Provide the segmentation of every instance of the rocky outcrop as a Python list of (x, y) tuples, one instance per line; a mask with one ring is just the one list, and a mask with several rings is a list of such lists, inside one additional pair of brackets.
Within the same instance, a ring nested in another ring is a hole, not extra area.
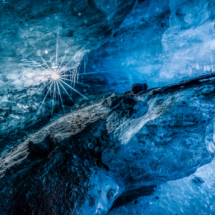
[(115, 207), (129, 202), (129, 198), (135, 199), (141, 195), (147, 195), (153, 192), (156, 185), (169, 181), (185, 177), (195, 172), (197, 168), (211, 161), (214, 155), (214, 128), (215, 75), (212, 74), (176, 84), (149, 90), (134, 96), (131, 92), (124, 95), (117, 95), (118, 103), (108, 107), (104, 101), (96, 103), (66, 115), (43, 128), (13, 150), (0, 159), (0, 207), (14, 214), (38, 214), (42, 212), (46, 214), (105, 214), (115, 203)]

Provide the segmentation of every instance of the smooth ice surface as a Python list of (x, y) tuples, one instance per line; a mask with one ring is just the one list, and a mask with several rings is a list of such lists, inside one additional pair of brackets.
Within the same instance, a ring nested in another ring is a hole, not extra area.
[(139, 198), (138, 197), (137, 202), (134, 201), (126, 205), (112, 211), (107, 214), (110, 215), (126, 215), (130, 214), (139, 215), (162, 215), (164, 214), (169, 215), (196, 214), (207, 215), (211, 215), (215, 213), (215, 178), (214, 174), (215, 168), (215, 159), (211, 163), (199, 168), (194, 175), (181, 179), (174, 181), (170, 181), (165, 184), (159, 185), (156, 189), (153, 195)]

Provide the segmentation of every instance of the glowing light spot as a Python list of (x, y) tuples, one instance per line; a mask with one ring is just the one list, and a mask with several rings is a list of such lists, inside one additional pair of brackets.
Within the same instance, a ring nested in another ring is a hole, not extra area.
[(56, 73), (53, 73), (51, 77), (53, 80), (57, 80), (61, 77)]
[[(36, 52), (48, 69), (49, 70), (46, 69), (40, 72), (41, 76), (42, 74), (42, 78), (40, 77), (35, 77), (29, 73), (28, 74), (30, 80), (26, 82), (29, 85), (33, 85), (34, 82), (38, 80), (39, 82), (43, 81), (49, 81), (43, 87), (39, 89), (40, 92), (44, 90), (47, 86), (48, 89), (42, 102), (37, 112), (38, 115), (49, 93), (53, 95), (52, 102), (52, 116), (54, 113), (55, 101), (58, 95), (58, 97), (62, 105), (64, 111), (65, 113), (63, 101), (61, 93), (61, 87), (73, 102), (74, 102), (71, 96), (72, 94), (68, 92), (64, 86), (66, 86), (70, 88), (70, 89), (78, 94), (88, 100), (88, 98), (82, 94), (77, 90), (71, 86), (72, 82), (75, 87), (75, 83), (80, 84), (84, 84), (79, 82), (78, 83), (78, 79), (79, 75), (77, 70), (77, 74), (74, 73), (69, 75), (69, 74), (66, 75), (62, 72), (65, 67), (74, 60), (74, 58), (70, 59), (71, 60), (65, 64), (67, 65), (63, 66), (62, 66), (68, 52), (68, 50), (66, 50), (63, 58), (60, 64), (58, 66), (58, 49), (59, 31), (56, 40), (56, 61), (55, 63), (51, 63), (51, 68), (48, 64), (45, 59), (41, 56), (40, 51), (36, 49), (32, 43), (28, 40), (29, 44), (33, 47)], [(44, 50), (44, 53), (47, 54), (49, 53), (48, 50)], [(95, 73), (87, 73), (83, 75), (93, 74)], [(64, 81), (71, 82), (70, 86), (69, 84)], [(13, 77), (11, 75), (11, 79), (14, 79), (14, 74)], [(19, 81), (18, 77), (17, 80), (15, 81)], [(34, 28), (30, 29), (32, 31), (33, 29)], [(70, 76), (69, 80), (67, 77), (69, 77)], [(21, 107), (24, 108), (25, 110), (25, 107)]]

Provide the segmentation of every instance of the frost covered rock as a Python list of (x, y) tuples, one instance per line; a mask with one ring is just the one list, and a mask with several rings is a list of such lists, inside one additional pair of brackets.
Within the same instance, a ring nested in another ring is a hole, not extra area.
[[(133, 108), (133, 112), (131, 116), (125, 116), (123, 120), (119, 121), (119, 114), (113, 112), (108, 124), (108, 132), (111, 133), (111, 138), (109, 143), (104, 150), (102, 154), (102, 161), (113, 171), (117, 172), (128, 181), (128, 185), (133, 188), (137, 187), (162, 183), (171, 180), (184, 177), (195, 172), (198, 167), (211, 161), (214, 155), (214, 141), (213, 137), (214, 133), (213, 102), (213, 98), (214, 87), (210, 79), (194, 79), (188, 82), (183, 82), (179, 84), (152, 90), (147, 93), (137, 97), (137, 101)], [(205, 86), (203, 83), (209, 82)]]
[[(214, 127), (215, 75), (211, 74), (177, 84), (149, 90), (136, 96), (130, 95), (120, 95), (122, 100), (115, 109), (103, 106), (102, 102), (96, 103), (68, 114), (43, 128), (13, 150), (0, 159), (0, 208), (6, 209), (14, 214), (18, 211), (28, 213), (39, 211), (50, 213), (93, 214), (106, 214), (113, 206), (115, 208), (134, 200), (142, 195), (153, 194), (155, 186), (169, 181), (183, 178), (192, 174), (200, 167), (212, 161), (214, 154)], [(50, 141), (45, 155), (41, 156), (40, 151), (31, 149), (28, 144), (32, 141), (35, 145), (43, 143), (46, 138)]]

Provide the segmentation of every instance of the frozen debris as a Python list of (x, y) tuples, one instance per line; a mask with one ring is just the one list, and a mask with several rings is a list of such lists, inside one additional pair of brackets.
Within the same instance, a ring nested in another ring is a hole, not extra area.
[(131, 92), (134, 94), (137, 94), (141, 92), (145, 92), (148, 88), (148, 85), (146, 83), (142, 84), (136, 83), (137, 84), (133, 84), (131, 88)]
[(194, 176), (192, 180), (193, 182), (193, 183), (197, 184), (201, 184), (205, 182), (204, 181), (201, 177)]

